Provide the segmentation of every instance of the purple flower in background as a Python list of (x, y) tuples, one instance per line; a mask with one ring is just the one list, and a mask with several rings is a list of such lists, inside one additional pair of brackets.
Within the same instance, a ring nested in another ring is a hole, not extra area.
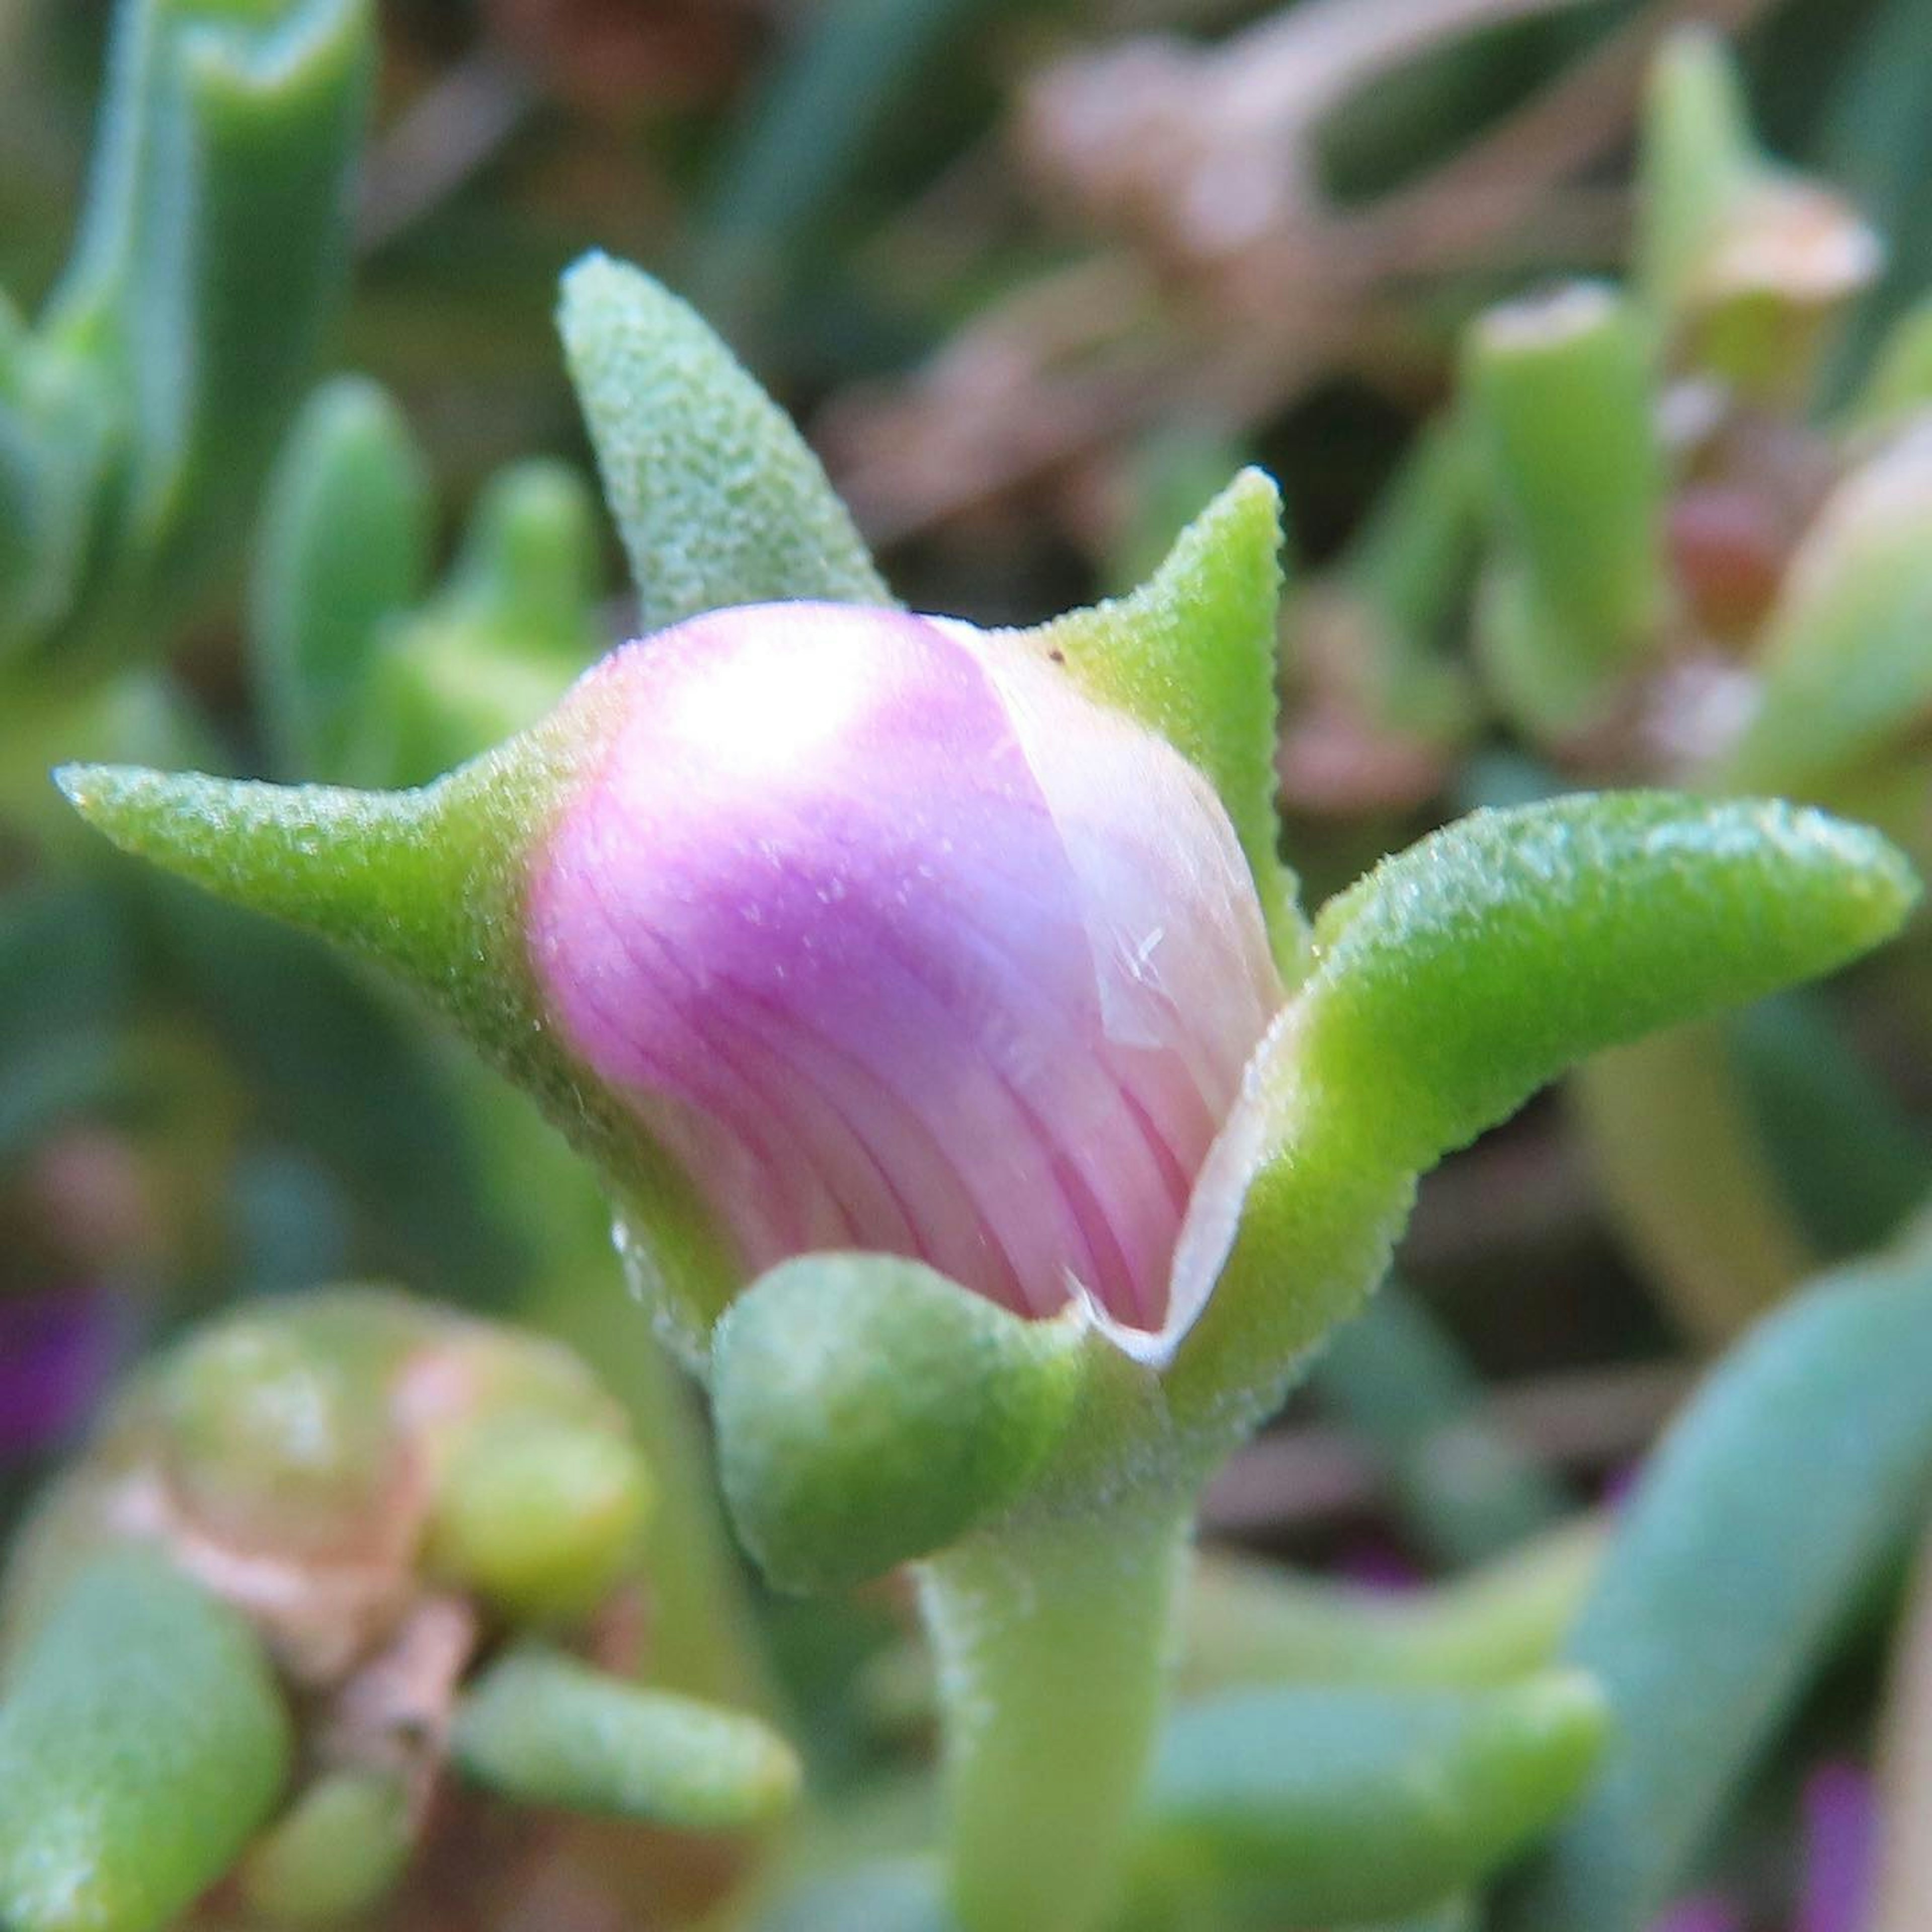
[(572, 1048), (688, 1167), (751, 1273), (809, 1250), (865, 1248), (917, 1258), (1017, 1312), (1046, 1316), (1081, 1296), (1132, 1346), (1185, 1328), (1213, 1282), (1239, 1204), (1238, 1155), (1208, 1161), (1281, 998), (1252, 880), (1224, 808), (1204, 778), (1161, 738), (1090, 699), (1028, 644), (955, 622), (872, 610), (803, 604), (746, 608), (698, 618), (614, 654), (585, 680), (578, 701), (617, 707), (608, 748), (533, 858), (527, 900), (532, 964)]
[(72, 1286), (0, 1296), (0, 1462), (19, 1461), (56, 1446), (84, 1420), (112, 1376), (119, 1353), (120, 1312), (110, 1292), (93, 1286)]
[(1867, 1922), (1877, 1848), (1877, 1812), (1870, 1778), (1861, 1768), (1847, 1762), (1822, 1765), (1807, 1780), (1803, 1795), (1804, 1862), (1802, 1897), (1792, 1932), (1862, 1932)]
[(1652, 1922), (1648, 1932), (1744, 1932), (1745, 1918), (1742, 1908), (1730, 1899), (1712, 1893), (1680, 1900)]

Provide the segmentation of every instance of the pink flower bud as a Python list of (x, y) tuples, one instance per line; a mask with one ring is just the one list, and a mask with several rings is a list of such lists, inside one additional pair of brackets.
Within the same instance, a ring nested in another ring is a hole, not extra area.
[(1244, 1068), (1282, 1000), (1252, 880), (1228, 817), (1208, 783), (1162, 739), (1087, 697), (1026, 643), (950, 622), (838, 605), (752, 606), (702, 616), (619, 651), (586, 678), (575, 698), (620, 720), (532, 860), (527, 904), (532, 963), (569, 1046), (688, 1166), (751, 1273), (812, 1250), (871, 1249), (920, 1259), (1015, 1312), (1046, 1316), (1078, 1296), (1144, 1352), (1196, 1311), (1207, 1284), (1174, 1292), (1175, 1248), (1204, 1161), (1236, 1100)]

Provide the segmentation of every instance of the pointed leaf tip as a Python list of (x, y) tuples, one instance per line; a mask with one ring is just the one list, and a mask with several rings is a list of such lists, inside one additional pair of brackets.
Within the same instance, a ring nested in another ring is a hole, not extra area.
[(557, 321), (607, 495), (632, 566), (645, 629), (659, 628), (715, 608), (763, 602), (810, 598), (884, 606), (893, 602), (848, 513), (795, 426), (696, 310), (641, 270), (596, 252), (574, 263), (562, 278)]
[(1912, 867), (1880, 834), (1816, 811), (1774, 801), (1706, 801), (1661, 792), (1576, 796), (1515, 811), (1478, 812), (1387, 862), (1323, 911), (1304, 1064), (1345, 1088), (1400, 1146), (1399, 1160), (1420, 1168), (1500, 1119), (1574, 1060), (1604, 1048), (1834, 970), (1896, 932), (1919, 893)]
[(1252, 466), (1242, 470), (1180, 534), (1154, 577), (1132, 595), (1064, 616), (1028, 634), (1028, 641), (1096, 698), (1124, 710), (1170, 741), (1214, 786), (1236, 830), (1259, 893), (1278, 965), (1290, 982), (1301, 976), (1307, 942), (1294, 876), (1282, 860), (1276, 806), (1277, 624), (1283, 574), (1280, 491), (1272, 477)]

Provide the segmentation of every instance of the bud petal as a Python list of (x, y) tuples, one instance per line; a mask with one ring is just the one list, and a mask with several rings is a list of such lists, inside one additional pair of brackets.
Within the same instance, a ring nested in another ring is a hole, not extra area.
[(572, 698), (622, 720), (530, 863), (526, 900), (531, 968), (572, 1048), (684, 1162), (730, 1232), (747, 1274), (814, 1249), (875, 1249), (923, 1261), (1016, 1312), (1047, 1315), (1082, 1291), (1126, 1328), (1161, 1328), (1174, 1241), (1192, 1182), (1280, 997), (1255, 887), (1228, 816), (1202, 776), (1160, 738), (1091, 700), (1019, 643), (897, 613), (796, 604), (714, 614), (616, 654)]

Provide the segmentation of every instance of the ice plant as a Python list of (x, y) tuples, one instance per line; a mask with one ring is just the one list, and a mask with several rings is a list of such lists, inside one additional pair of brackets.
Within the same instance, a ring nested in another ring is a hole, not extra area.
[(1047, 1316), (1078, 1298), (1134, 1354), (1167, 1353), (1212, 1279), (1211, 1228), (1174, 1270), (1196, 1181), (1281, 995), (1258, 900), (1228, 815), (1204, 777), (1151, 730), (1088, 698), (1024, 642), (892, 611), (806, 604), (748, 608), (695, 620), (614, 654), (576, 700), (621, 721), (531, 857), (525, 918), (533, 976), (573, 1058), (628, 1102), (698, 1182), (746, 1277), (803, 1252), (863, 1249), (920, 1260), (1016, 1314)]
[[(1808, 810), (1656, 794), (1575, 800), (1464, 820), (1386, 863), (1306, 925), (1280, 859), (1271, 800), (1277, 528), (1273, 486), (1251, 472), (1216, 500), (1141, 592), (1030, 632), (994, 633), (886, 610), (850, 527), (789, 431), (691, 315), (632, 272), (593, 261), (567, 285), (564, 327), (612, 496), (660, 628), (588, 674), (545, 720), (428, 787), (381, 794), (92, 769), (62, 775), (69, 796), (112, 837), (236, 898), (326, 932), (401, 970), (542, 1100), (609, 1184), (640, 1282), (712, 1387), (728, 1498), (747, 1545), (780, 1582), (832, 1586), (919, 1558), (948, 1724), (953, 1907), (970, 1932), (1048, 1924), (1074, 1932), (1106, 1909), (1156, 1719), (1173, 1586), (1199, 1484), (1280, 1396), (1322, 1330), (1375, 1286), (1423, 1170), (1595, 1048), (1829, 968), (1888, 935), (1912, 901), (1910, 874), (1880, 838)], [(734, 500), (756, 502), (770, 531), (719, 530)]]

